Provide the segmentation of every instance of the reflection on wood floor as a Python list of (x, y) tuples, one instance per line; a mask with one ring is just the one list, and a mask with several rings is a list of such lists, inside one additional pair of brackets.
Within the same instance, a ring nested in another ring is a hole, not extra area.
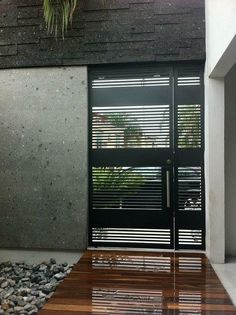
[(109, 314), (113, 315), (165, 314), (193, 315), (204, 314), (236, 314), (236, 310), (206, 257), (202, 254), (178, 253), (156, 253), (109, 251), (87, 251), (70, 274), (58, 288), (53, 296), (39, 313), (39, 315), (73, 315), (78, 314), (89, 315)]

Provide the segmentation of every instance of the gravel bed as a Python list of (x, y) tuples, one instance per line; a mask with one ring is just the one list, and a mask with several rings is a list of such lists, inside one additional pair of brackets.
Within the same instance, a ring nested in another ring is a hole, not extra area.
[(56, 263), (55, 259), (50, 259), (50, 262), (44, 262), (40, 264), (29, 265), (24, 263), (14, 263), (8, 262), (0, 263), (0, 315), (16, 315), (20, 314), (25, 315), (36, 315), (45, 303), (52, 295), (58, 285), (70, 272), (73, 266), (66, 263), (60, 264)]

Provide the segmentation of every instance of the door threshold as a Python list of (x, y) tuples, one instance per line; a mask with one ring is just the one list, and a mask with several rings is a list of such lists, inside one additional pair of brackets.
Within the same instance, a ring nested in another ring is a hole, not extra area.
[(141, 248), (115, 247), (94, 247), (90, 246), (87, 249), (89, 252), (90, 250), (95, 251), (100, 251), (98, 250), (107, 251), (128, 251), (147, 252), (176, 252), (181, 253), (179, 252), (196, 253), (201, 253), (205, 254), (207, 252), (203, 250), (195, 250), (181, 249), (177, 250), (173, 249), (167, 249), (145, 248)]

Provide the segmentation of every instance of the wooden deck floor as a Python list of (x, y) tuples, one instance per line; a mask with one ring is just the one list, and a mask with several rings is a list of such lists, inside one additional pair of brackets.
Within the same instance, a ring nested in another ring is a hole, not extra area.
[(115, 315), (124, 314), (128, 315), (153, 314), (179, 314), (183, 315), (214, 314), (236, 314), (236, 310), (206, 257), (201, 254), (128, 252), (114, 251), (87, 251), (70, 274), (58, 288), (53, 296), (39, 313), (39, 315), (73, 315), (77, 314), (90, 315), (108, 314)]

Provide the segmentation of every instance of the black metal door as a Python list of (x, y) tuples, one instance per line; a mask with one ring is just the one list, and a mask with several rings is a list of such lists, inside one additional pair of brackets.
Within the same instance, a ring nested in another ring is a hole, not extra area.
[(174, 182), (175, 200), (174, 198), (175, 220), (175, 249), (205, 249), (205, 205), (204, 164), (204, 94), (203, 67), (186, 67), (176, 66), (174, 72), (174, 133), (174, 171), (175, 175)]
[[(198, 68), (194, 69), (194, 75), (185, 72), (193, 69), (189, 68), (180, 69), (169, 66), (148, 66), (130, 67), (125, 66), (110, 68), (96, 68), (90, 71), (90, 213), (90, 229), (89, 242), (91, 246), (99, 246), (167, 248), (204, 248), (204, 222), (203, 199), (199, 213), (199, 198), (203, 193), (203, 177), (199, 186), (197, 182), (203, 167), (202, 138), (200, 142), (195, 137), (203, 137), (202, 126), (203, 110), (198, 98), (202, 93), (201, 81)], [(196, 95), (197, 99), (191, 98), (192, 94)]]

